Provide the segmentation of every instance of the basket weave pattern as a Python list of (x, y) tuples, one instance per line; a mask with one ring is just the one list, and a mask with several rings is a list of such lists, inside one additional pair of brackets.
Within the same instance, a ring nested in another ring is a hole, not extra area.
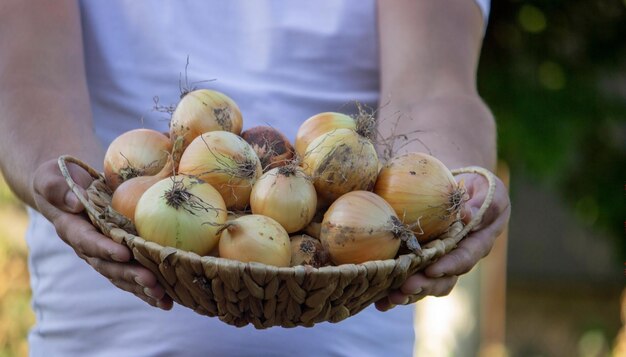
[[(418, 254), (406, 254), (394, 259), (316, 268), (309, 266), (277, 267), (256, 263), (247, 263), (209, 256), (203, 256), (150, 242), (138, 237), (131, 223), (110, 209), (111, 191), (106, 185), (102, 175), (75, 158), (64, 156), (59, 159), (59, 165), (71, 188), (82, 202), (93, 224), (99, 228), (103, 234), (130, 248), (136, 260), (155, 274), (167, 293), (176, 302), (191, 309), (200, 314), (218, 318), (224, 322), (239, 327), (251, 324), (260, 329), (276, 326), (288, 327), (303, 326), (309, 327), (321, 322), (338, 322), (356, 314), (371, 304), (387, 295), (390, 289), (396, 289), (412, 274), (421, 270), (455, 247), (477, 222), (472, 221), (466, 227), (457, 221), (444, 236), (426, 244)], [(76, 164), (86, 169), (95, 179), (87, 190), (87, 197), (83, 196), (69, 174), (67, 162)], [(478, 168), (469, 168), (458, 172), (473, 172), (485, 175), (492, 185), (493, 179), (488, 171)], [(491, 186), (490, 194), (475, 219), (480, 218), (490, 203), (493, 190)]]

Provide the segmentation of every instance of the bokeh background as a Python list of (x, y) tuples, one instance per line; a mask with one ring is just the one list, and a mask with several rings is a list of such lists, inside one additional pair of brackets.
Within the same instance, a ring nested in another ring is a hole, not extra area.
[[(510, 189), (513, 211), (502, 260), (505, 279), (498, 282), (506, 295), (480, 311), (484, 321), (473, 321), (465, 332), (474, 339), (461, 343), (459, 338), (445, 342), (458, 345), (452, 355), (476, 355), (476, 346), (483, 347), (480, 353), (484, 356), (626, 356), (626, 332), (622, 332), (626, 310), (625, 286), (626, 272), (626, 0), (555, 0), (529, 1), (494, 1), (479, 68), (479, 91), (497, 118), (499, 130), (499, 153), (504, 169), (510, 173)], [(27, 355), (26, 334), (34, 319), (30, 304), (26, 246), (23, 237), (27, 222), (24, 208), (0, 180), (0, 357)], [(502, 311), (504, 324), (496, 326), (501, 336), (486, 342), (480, 325), (498, 320), (497, 311)]]

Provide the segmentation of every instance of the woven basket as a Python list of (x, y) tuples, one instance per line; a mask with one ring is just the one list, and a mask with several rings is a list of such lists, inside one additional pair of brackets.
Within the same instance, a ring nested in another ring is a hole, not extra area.
[[(454, 248), (461, 239), (478, 223), (491, 202), (495, 188), (495, 181), (492, 173), (480, 167), (471, 167), (452, 171), (455, 175), (462, 173), (477, 173), (486, 177), (490, 184), (487, 198), (475, 218), (465, 226), (458, 220), (447, 233), (424, 246), (418, 254), (405, 254), (394, 259), (316, 268), (309, 266), (277, 267), (256, 263), (245, 263), (217, 257), (199, 255), (147, 241), (136, 235), (133, 225), (110, 208), (111, 192), (105, 183), (103, 175), (76, 158), (63, 156), (58, 159), (60, 168), (70, 187), (85, 207), (92, 222), (105, 235), (130, 248), (136, 260), (155, 274), (167, 293), (176, 302), (191, 309), (200, 314), (218, 318), (223, 322), (239, 327), (251, 324), (259, 329), (277, 326), (287, 327), (304, 326), (309, 327), (321, 322), (338, 322), (356, 314), (374, 302), (386, 296), (391, 289), (396, 289), (411, 275), (421, 270)], [(95, 179), (87, 190), (88, 197), (84, 197), (69, 174), (67, 163), (79, 165), (90, 173)]]

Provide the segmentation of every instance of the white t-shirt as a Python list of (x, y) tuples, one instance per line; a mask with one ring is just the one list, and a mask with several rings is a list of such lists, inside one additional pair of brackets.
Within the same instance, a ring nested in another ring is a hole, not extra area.
[[(215, 81), (195, 85), (218, 90), (232, 97), (240, 106), (244, 119), (244, 128), (264, 124), (275, 126), (292, 139), (300, 123), (311, 115), (325, 111), (351, 112), (355, 99), (375, 107), (378, 100), (378, 53), (374, 1), (322, 0), (295, 3), (287, 0), (223, 1), (115, 1), (82, 0), (81, 7), (88, 83), (97, 134), (105, 146), (123, 131), (144, 126), (166, 132), (168, 117), (152, 110), (154, 97), (158, 96), (161, 104), (176, 104), (179, 94), (179, 80), (189, 55), (188, 79), (190, 83), (211, 79)], [(414, 338), (412, 306), (400, 306), (382, 314), (372, 307), (337, 324), (323, 323), (311, 328), (272, 328), (260, 331), (252, 327), (237, 328), (177, 305), (168, 312), (151, 307), (131, 294), (118, 289), (79, 258), (56, 235), (53, 226), (33, 210), (27, 235), (34, 310), (37, 321), (28, 338), (32, 356), (362, 356), (411, 356)], [(480, 0), (483, 13), (488, 10), (488, 1)]]

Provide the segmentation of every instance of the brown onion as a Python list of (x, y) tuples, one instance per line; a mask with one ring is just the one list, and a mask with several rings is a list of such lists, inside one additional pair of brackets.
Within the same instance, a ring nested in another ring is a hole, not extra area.
[(293, 157), (295, 150), (289, 141), (281, 132), (274, 128), (269, 126), (256, 126), (242, 132), (241, 137), (252, 146), (260, 160), (264, 171), (268, 171), (273, 168), (287, 165)]

